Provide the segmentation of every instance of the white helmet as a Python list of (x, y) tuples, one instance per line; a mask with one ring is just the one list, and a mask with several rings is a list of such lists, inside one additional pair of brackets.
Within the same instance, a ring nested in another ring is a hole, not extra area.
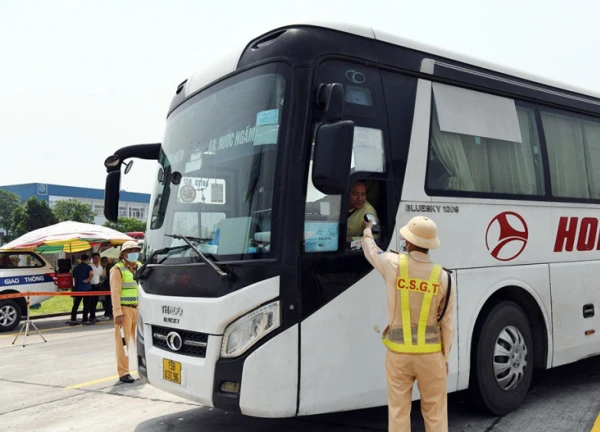
[(437, 227), (433, 220), (423, 216), (416, 216), (409, 221), (405, 226), (400, 229), (400, 233), (407, 241), (416, 246), (425, 249), (435, 249), (440, 246), (440, 242), (437, 236)]
[(132, 251), (134, 250), (141, 251), (141, 248), (136, 241), (127, 241), (122, 245), (121, 249), (121, 253), (122, 253), (126, 251)]

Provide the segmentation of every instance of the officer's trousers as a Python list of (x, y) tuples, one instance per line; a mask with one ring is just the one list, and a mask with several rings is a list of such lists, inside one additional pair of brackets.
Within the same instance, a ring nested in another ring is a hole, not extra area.
[(421, 410), (427, 432), (448, 432), (447, 407), (447, 375), (445, 359), (441, 352), (429, 354), (403, 354), (394, 352), (388, 349), (386, 357), (386, 371), (388, 386), (389, 432), (409, 432), (411, 428), (410, 416), (412, 401), (412, 392), (414, 381), (417, 381), (421, 399)]
[[(124, 331), (125, 340), (128, 345), (128, 355), (130, 352), (129, 347), (129, 343), (132, 338), (135, 346), (136, 338), (137, 315), (138, 313), (138, 309), (122, 305), (123, 317), (123, 322), (122, 326)], [(129, 357), (125, 356), (120, 330), (119, 326), (115, 324), (115, 336), (117, 367), (119, 377), (129, 374)]]

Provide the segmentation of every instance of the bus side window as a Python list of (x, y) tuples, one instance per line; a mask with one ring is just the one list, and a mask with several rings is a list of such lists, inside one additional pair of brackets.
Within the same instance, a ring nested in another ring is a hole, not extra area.
[[(543, 166), (537, 122), (534, 109), (512, 99), (437, 83), (433, 83), (430, 137), (430, 157), (428, 162), (427, 189), (433, 194), (438, 191), (447, 191), (530, 196), (541, 196), (545, 194)], [(584, 172), (586, 169), (577, 169), (572, 172)], [(559, 137), (559, 132), (551, 135)], [(474, 112), (472, 106), (478, 106)]]
[[(312, 182), (312, 156), (311, 158), (307, 181), (307, 194), (305, 212), (304, 245), (305, 252), (334, 252), (339, 250), (339, 235), (345, 235), (346, 249), (353, 249), (362, 236), (362, 222), (357, 222), (353, 219), (353, 223), (344, 233), (340, 232), (340, 222), (342, 217), (345, 226), (350, 216), (350, 209), (341, 210), (342, 195), (326, 195), (316, 189)], [(351, 172), (384, 173), (386, 168), (383, 142), (383, 134), (381, 129), (355, 126)], [(379, 184), (373, 189), (374, 182), (367, 182), (364, 193), (375, 193), (381, 188)], [(372, 203), (366, 202), (367, 208), (380, 219), (379, 209), (373, 209)], [(352, 185), (347, 192), (351, 195)]]
[(339, 233), (341, 201), (341, 195), (326, 195), (316, 189), (312, 182), (312, 156), (311, 158), (307, 181), (308, 182), (306, 204), (305, 209), (304, 246), (305, 252), (333, 252), (339, 250)]

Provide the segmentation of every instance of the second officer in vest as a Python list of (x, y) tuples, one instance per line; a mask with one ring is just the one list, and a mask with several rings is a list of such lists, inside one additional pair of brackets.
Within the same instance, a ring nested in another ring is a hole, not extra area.
[(387, 287), (388, 325), (382, 336), (383, 342), (387, 349), (385, 363), (388, 387), (389, 432), (407, 432), (411, 430), (410, 418), (413, 384), (417, 381), (421, 399), (421, 408), (427, 432), (448, 432), (447, 407), (447, 386), (448, 361), (455, 328), (455, 292), (450, 274), (428, 257), (429, 250), (438, 248), (440, 244), (435, 223), (429, 218), (420, 216), (412, 219), (399, 231), (406, 241), (408, 254), (381, 251), (372, 239), (371, 224), (365, 222), (362, 244), (363, 251), (368, 261), (382, 274)]
[(129, 372), (129, 359), (125, 354), (119, 328), (123, 328), (126, 343), (133, 339), (135, 345), (136, 332), (138, 297), (138, 285), (134, 278), (134, 274), (141, 264), (138, 260), (141, 249), (135, 241), (126, 241), (121, 248), (120, 261), (111, 269), (110, 276), (111, 297), (113, 306), (113, 313), (115, 324), (115, 339), (118, 375), (121, 382), (128, 383), (133, 383), (134, 379)]

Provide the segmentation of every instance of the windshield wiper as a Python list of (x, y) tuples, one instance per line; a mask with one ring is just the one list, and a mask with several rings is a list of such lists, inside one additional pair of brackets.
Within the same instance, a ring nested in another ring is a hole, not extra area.
[(202, 242), (211, 241), (214, 239), (210, 238), (205, 238), (189, 236), (178, 235), (176, 234), (172, 235), (166, 234), (164, 236), (171, 237), (178, 239), (183, 239), (185, 242), (185, 238), (186, 239), (190, 241)]
[(142, 266), (135, 272), (134, 276), (134, 280), (138, 281), (139, 280), (143, 280), (143, 274), (147, 266), (152, 260), (156, 255), (160, 255), (165, 254), (174, 250), (183, 249), (187, 249), (188, 247), (186, 244), (185, 246), (167, 247), (157, 250), (152, 253), (148, 259), (146, 259)]
[(195, 241), (202, 241), (207, 239), (202, 239), (195, 237), (187, 237), (183, 235), (177, 234), (165, 234), (165, 236), (170, 237), (176, 239), (180, 239), (186, 242), (188, 246), (194, 250), (202, 260), (210, 266), (214, 271), (218, 273), (222, 281), (225, 282), (229, 281), (230, 275), (222, 270), (217, 266), (208, 258), (192, 244), (190, 240)]

